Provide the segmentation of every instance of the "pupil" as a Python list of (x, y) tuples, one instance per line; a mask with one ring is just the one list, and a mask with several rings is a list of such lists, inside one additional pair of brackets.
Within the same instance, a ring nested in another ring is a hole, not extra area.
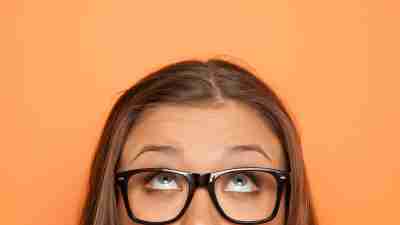
[(161, 178), (161, 182), (164, 184), (168, 184), (169, 182), (169, 181), (168, 177), (164, 176), (162, 177)]
[(243, 180), (243, 177), (239, 175), (236, 177), (235, 183), (236, 183), (241, 186), (245, 185), (246, 182), (244, 178)]

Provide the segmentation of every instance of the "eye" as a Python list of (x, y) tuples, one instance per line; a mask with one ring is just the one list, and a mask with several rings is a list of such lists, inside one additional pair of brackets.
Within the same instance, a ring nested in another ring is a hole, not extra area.
[(254, 179), (250, 178), (250, 175), (247, 175), (242, 173), (238, 173), (230, 176), (229, 181), (226, 188), (225, 187), (224, 191), (231, 192), (253, 192), (258, 191), (258, 189), (254, 182)]
[(159, 173), (149, 178), (150, 181), (146, 184), (146, 188), (158, 190), (180, 190), (177, 183), (177, 177), (172, 174), (166, 173)]

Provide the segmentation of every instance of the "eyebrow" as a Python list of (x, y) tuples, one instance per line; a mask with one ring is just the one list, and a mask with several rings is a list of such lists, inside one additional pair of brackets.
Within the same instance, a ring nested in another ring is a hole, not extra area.
[(272, 157), (271, 156), (268, 152), (264, 151), (262, 147), (260, 145), (254, 144), (250, 144), (248, 145), (238, 145), (230, 147), (226, 149), (225, 154), (228, 154), (232, 152), (241, 152), (250, 151), (259, 153), (264, 156), (264, 157), (270, 161), (272, 161)]
[[(139, 156), (147, 152), (159, 152), (168, 155), (173, 154), (171, 155), (175, 155), (182, 154), (182, 149), (174, 146), (168, 145), (156, 145), (150, 144), (152, 145), (146, 145), (142, 147), (138, 154), (132, 159), (128, 162), (130, 163), (137, 159)], [(272, 161), (272, 157), (271, 156), (268, 152), (264, 151), (262, 147), (260, 145), (254, 144), (250, 144), (246, 145), (240, 145), (230, 146), (226, 148), (225, 147), (224, 157), (229, 154), (233, 153), (234, 152), (245, 152), (247, 151), (256, 152), (260, 154), (270, 161)]]

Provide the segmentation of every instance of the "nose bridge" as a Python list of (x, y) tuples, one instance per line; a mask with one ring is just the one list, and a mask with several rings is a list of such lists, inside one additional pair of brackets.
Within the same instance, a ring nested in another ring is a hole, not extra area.
[(209, 195), (207, 187), (209, 181), (210, 175), (209, 173), (205, 174), (194, 174), (194, 179), (195, 189), (190, 204), (187, 209), (182, 219), (179, 224), (186, 225), (214, 225), (221, 224), (221, 219)]

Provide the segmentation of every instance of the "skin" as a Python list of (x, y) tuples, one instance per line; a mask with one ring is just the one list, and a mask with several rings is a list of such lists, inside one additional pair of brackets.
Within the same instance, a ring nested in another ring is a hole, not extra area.
[[(283, 151), (278, 139), (270, 128), (254, 109), (240, 103), (232, 101), (227, 101), (222, 105), (195, 107), (171, 105), (166, 105), (144, 112), (138, 122), (131, 131), (124, 147), (118, 171), (148, 167), (165, 167), (202, 173), (212, 171), (243, 166), (258, 166), (286, 170), (286, 164)], [(195, 192), (192, 201), (185, 214), (173, 224), (196, 225), (213, 225), (232, 224), (221, 216), (215, 208), (206, 189), (200, 188)], [(178, 149), (176, 153), (172, 152), (165, 153), (154, 151), (145, 152), (136, 159), (132, 160), (139, 152), (141, 147), (148, 144), (163, 145), (172, 145)], [(255, 144), (260, 145), (265, 153), (271, 157), (270, 159), (255, 151), (224, 151), (229, 146), (244, 144)], [(283, 195), (278, 213), (275, 219), (265, 224), (276, 225), (284, 225), (284, 195)], [(120, 218), (123, 225), (134, 224), (127, 215), (123, 204), (121, 200), (118, 209)]]

